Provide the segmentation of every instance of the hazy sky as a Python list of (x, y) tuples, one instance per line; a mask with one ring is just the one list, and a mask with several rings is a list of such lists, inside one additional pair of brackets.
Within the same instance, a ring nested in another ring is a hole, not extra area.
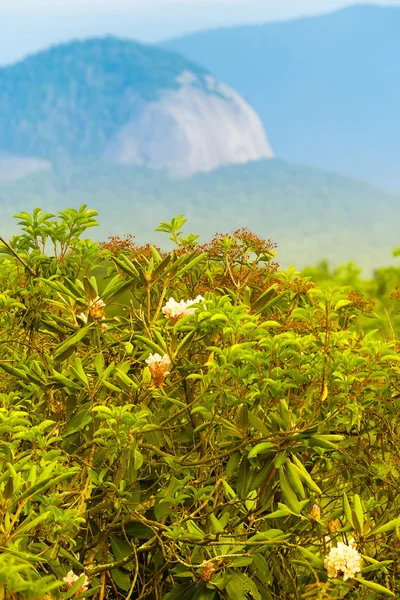
[[(366, 4), (366, 1), (330, 0), (0, 0), (0, 64), (6, 64), (16, 60), (27, 54), (46, 47), (51, 44), (71, 39), (96, 35), (114, 34), (147, 42), (154, 42), (200, 29), (212, 27), (290, 18), (331, 11), (352, 4)], [(374, 4), (400, 6), (400, 0), (378, 1)]]

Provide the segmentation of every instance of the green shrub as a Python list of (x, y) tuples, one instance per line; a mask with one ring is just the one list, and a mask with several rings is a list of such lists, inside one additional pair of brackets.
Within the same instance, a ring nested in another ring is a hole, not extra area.
[(396, 340), (383, 341), (372, 332), (364, 333), (354, 325), (366, 306), (341, 289), (319, 289), (292, 270), (280, 271), (274, 261), (274, 245), (243, 229), (200, 246), (195, 236), (182, 236), (183, 217), (159, 225), (176, 244), (168, 254), (152, 246), (139, 247), (117, 238), (101, 246), (80, 238), (87, 228), (96, 225), (95, 213), (84, 206), (78, 211), (70, 209), (55, 215), (19, 213), (23, 233), (1, 247), (0, 288), (0, 598), (107, 598), (165, 600), (253, 600), (398, 597), (400, 590), (398, 567), (400, 554), (399, 469), (399, 356)]

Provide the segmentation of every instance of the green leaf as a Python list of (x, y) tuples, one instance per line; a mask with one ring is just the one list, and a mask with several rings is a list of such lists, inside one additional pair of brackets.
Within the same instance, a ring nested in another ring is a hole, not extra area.
[(338, 301), (335, 306), (334, 309), (336, 311), (351, 304), (351, 301), (347, 299), (342, 299)]
[(261, 595), (256, 585), (253, 580), (249, 578), (245, 573), (235, 572), (230, 579), (226, 587), (226, 592), (230, 600), (248, 600), (249, 596), (255, 600), (262, 600)]
[(56, 347), (54, 353), (54, 358), (60, 360), (63, 354), (70, 350), (75, 348), (78, 344), (88, 333), (92, 327), (92, 323), (81, 328), (73, 335)]
[(285, 474), (284, 469), (280, 469), (279, 471), (281, 490), (282, 495), (284, 503), (292, 510), (297, 514), (299, 514), (301, 510), (301, 507), (296, 496), (296, 495), (291, 487), (289, 482)]
[(188, 271), (192, 269), (199, 264), (205, 260), (206, 254), (202, 253), (196, 257), (183, 267), (177, 271), (176, 276), (176, 277), (180, 277)]
[(154, 353), (159, 353), (162, 357), (165, 353), (163, 348), (148, 338), (145, 337), (140, 335), (135, 335), (135, 339), (139, 340), (140, 341), (146, 346), (151, 349)]
[(298, 472), (293, 464), (289, 461), (287, 461), (285, 467), (286, 467), (286, 471), (290, 485), (299, 498), (305, 499), (306, 495), (301, 479)]
[(366, 587), (381, 595), (391, 597), (395, 597), (394, 593), (388, 589), (378, 584), (371, 581), (366, 580), (361, 577), (355, 577), (356, 582), (357, 581)]
[(115, 257), (115, 256), (112, 257), (112, 261), (124, 272), (132, 277), (137, 278), (139, 275), (138, 271), (134, 265), (132, 263), (125, 255), (121, 255), (120, 259)]
[(28, 517), (22, 524), (22, 525), (15, 530), (13, 534), (13, 538), (17, 537), (23, 533), (27, 533), (38, 525), (42, 522), (47, 520), (50, 515), (52, 514), (51, 511), (47, 511), (30, 521)]
[(193, 342), (196, 335), (196, 330), (192, 330), (184, 337), (178, 345), (175, 354), (176, 358), (177, 357), (184, 354), (191, 346)]
[(379, 527), (369, 532), (368, 537), (374, 535), (389, 533), (400, 526), (400, 517), (399, 517), (395, 519), (394, 519)]
[[(115, 561), (120, 561), (124, 559), (128, 556), (132, 554), (133, 550), (132, 548), (123, 538), (115, 536), (110, 536), (110, 541), (111, 547)], [(132, 565), (132, 561), (123, 566), (129, 570), (129, 565)]]
[(316, 483), (315, 483), (305, 467), (295, 454), (292, 455), (293, 464), (302, 482), (312, 491), (319, 495), (322, 495), (322, 491)]
[(276, 449), (275, 445), (269, 442), (262, 442), (253, 447), (248, 454), (247, 458), (249, 459), (261, 454), (269, 453), (271, 450)]
[(274, 460), (274, 467), (277, 469), (279, 469), (285, 464), (287, 456), (286, 450), (284, 450), (282, 451), (277, 453)]
[(76, 593), (77, 592), (81, 589), (84, 583), (85, 579), (85, 575), (83, 573), (79, 578), (71, 587), (65, 594), (63, 597), (63, 600), (67, 600), (74, 597)]
[(324, 570), (324, 561), (313, 553), (307, 549), (300, 546), (297, 549), (301, 556), (307, 560), (310, 564), (313, 567), (320, 570)]
[(275, 294), (276, 289), (278, 288), (278, 284), (274, 284), (259, 296), (257, 300), (252, 303), (250, 307), (252, 312), (261, 313), (265, 307), (267, 303)]
[(250, 469), (250, 464), (246, 457), (242, 457), (242, 460), (240, 464), (239, 469), (236, 488), (238, 495), (242, 500), (246, 499), (250, 490), (252, 479), (252, 473)]
[(119, 568), (111, 569), (111, 575), (113, 580), (117, 586), (119, 588), (126, 592), (130, 591), (131, 583), (131, 579), (130, 574), (126, 572)]
[(205, 584), (202, 586), (197, 586), (196, 592), (195, 592), (193, 596), (193, 600), (214, 600), (216, 593), (215, 589), (211, 589), (207, 588)]
[(20, 369), (19, 369), (11, 364), (4, 362), (0, 362), (0, 368), (1, 368), (7, 373), (25, 381), (29, 380), (28, 379), (26, 373)]
[(346, 518), (346, 519), (351, 526), (354, 527), (352, 512), (346, 493), (343, 493), (343, 511)]
[[(76, 383), (62, 374), (57, 372), (58, 371), (53, 370), (52, 375), (50, 379), (55, 382), (68, 389), (68, 388), (72, 390), (80, 390), (81, 386)], [(76, 371), (75, 374), (78, 378)]]
[(62, 474), (56, 477), (52, 476), (40, 481), (26, 490), (19, 496), (18, 501), (20, 502), (26, 498), (30, 498), (39, 493), (41, 494), (46, 491), (52, 487), (56, 487), (60, 483), (70, 478), (75, 475), (78, 470), (77, 468), (72, 468), (67, 472)]
[(163, 596), (162, 600), (186, 600), (188, 591), (192, 596), (196, 589), (194, 585), (190, 583), (186, 583), (174, 587), (174, 589)]

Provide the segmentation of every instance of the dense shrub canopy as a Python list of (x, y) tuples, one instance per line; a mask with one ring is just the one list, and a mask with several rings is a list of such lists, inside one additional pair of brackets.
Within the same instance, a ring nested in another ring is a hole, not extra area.
[(274, 261), (274, 245), (243, 229), (200, 246), (195, 235), (182, 236), (183, 217), (159, 225), (176, 246), (168, 253), (151, 246), (136, 247), (131, 239), (113, 239), (102, 246), (80, 238), (87, 228), (96, 225), (96, 213), (83, 207), (53, 215), (19, 213), (22, 234), (1, 245), (0, 302), (0, 598), (74, 598), (176, 600), (252, 600), (399, 597), (399, 555), (399, 358), (396, 340), (355, 327), (359, 316), (373, 309), (360, 295), (339, 288), (319, 287), (293, 270), (281, 271)]

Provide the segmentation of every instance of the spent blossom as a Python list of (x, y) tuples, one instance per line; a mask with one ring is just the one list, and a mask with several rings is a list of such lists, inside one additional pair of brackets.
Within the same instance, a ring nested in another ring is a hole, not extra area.
[(330, 532), (336, 532), (340, 527), (340, 523), (339, 519), (335, 519), (328, 522), (328, 528)]
[[(71, 588), (76, 581), (80, 578), (80, 575), (75, 574), (73, 570), (70, 570), (67, 574), (63, 579), (63, 580), (67, 585), (67, 590)], [(79, 594), (84, 592), (87, 591), (89, 585), (89, 581), (86, 575), (82, 586), (78, 591)]]
[(328, 577), (333, 578), (337, 578), (342, 576), (345, 581), (354, 577), (356, 573), (361, 571), (361, 557), (356, 548), (356, 545), (354, 539), (350, 539), (348, 545), (338, 541), (337, 547), (332, 547), (329, 553), (324, 560), (324, 565), (328, 573)]
[(160, 387), (164, 385), (164, 380), (170, 373), (168, 370), (168, 368), (171, 363), (170, 357), (166, 354), (162, 356), (157, 353), (155, 354), (150, 354), (146, 361), (150, 371), (152, 379), (152, 385), (155, 387)]
[(97, 297), (89, 301), (89, 312), (92, 318), (92, 319), (96, 320), (97, 319), (101, 319), (105, 317), (105, 313), (103, 309), (106, 305), (104, 301), (98, 296)]
[(208, 583), (211, 579), (213, 574), (215, 573), (216, 569), (213, 562), (212, 561), (208, 561), (204, 560), (200, 565), (201, 569), (202, 568), (200, 576), (201, 576), (201, 580), (205, 583)]
[(320, 508), (317, 504), (314, 504), (310, 513), (310, 518), (315, 521), (319, 522), (321, 517), (321, 513)]
[[(106, 305), (104, 301), (98, 296), (94, 299), (90, 300), (88, 304), (89, 308), (88, 311), (77, 314), (77, 318), (78, 318), (86, 325), (88, 321), (89, 313), (93, 321), (105, 320), (106, 315), (104, 310), (103, 310)], [(103, 332), (108, 329), (108, 325), (106, 323), (102, 323), (102, 330)], [(75, 320), (75, 325), (79, 324), (76, 318)]]
[(193, 315), (197, 308), (191, 307), (191, 305), (200, 303), (204, 301), (204, 298), (199, 295), (193, 300), (190, 299), (186, 301), (182, 300), (178, 303), (172, 296), (168, 301), (162, 309), (162, 311), (166, 318), (174, 322), (176, 322), (180, 318), (187, 315)]

